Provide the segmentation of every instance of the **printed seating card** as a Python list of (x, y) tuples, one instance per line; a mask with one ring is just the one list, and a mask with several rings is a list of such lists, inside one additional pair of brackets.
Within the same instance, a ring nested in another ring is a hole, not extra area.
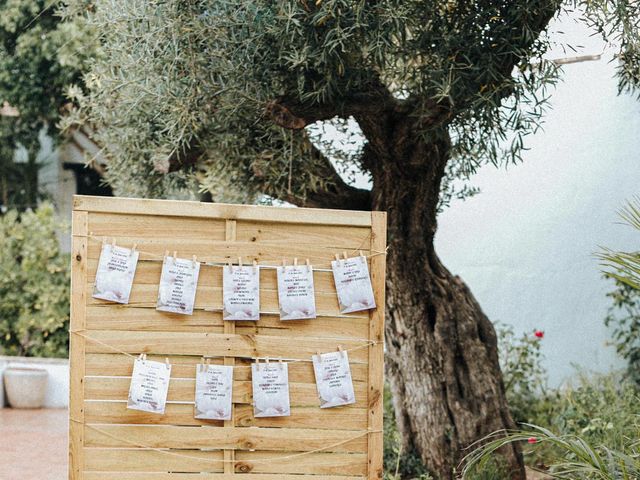
[(138, 358), (135, 360), (129, 392), (128, 399), (127, 408), (152, 413), (164, 414), (170, 378), (171, 368), (170, 364)]
[(346, 351), (337, 351), (313, 356), (313, 364), (320, 404), (320, 408), (327, 408), (356, 403), (350, 367)]
[(232, 400), (233, 366), (211, 365), (198, 364), (196, 368), (195, 414), (195, 418), (202, 419), (225, 420), (231, 420), (232, 412)]
[(133, 250), (109, 244), (103, 244), (96, 274), (95, 286), (92, 297), (94, 298), (125, 304), (128, 304), (139, 255), (138, 250)]
[(157, 305), (156, 309), (160, 311), (191, 315), (193, 312), (196, 290), (200, 267), (200, 263), (196, 261), (165, 256), (163, 263)]
[(290, 405), (288, 371), (288, 367), (286, 363), (282, 362), (267, 364), (252, 363), (252, 385), (253, 391), (254, 413), (254, 417), (269, 417), (290, 416)]
[(279, 266), (277, 270), (278, 294), (280, 309), (280, 319), (285, 320), (308, 319), (316, 318), (316, 310), (314, 288), (313, 269), (309, 266)]
[(351, 258), (336, 260), (331, 262), (339, 303), (340, 313), (349, 313), (376, 308), (367, 262), (365, 256), (359, 256)]
[(255, 266), (225, 266), (223, 269), (223, 301), (224, 305), (223, 314), (223, 320), (259, 320), (260, 303), (259, 284), (259, 269)]

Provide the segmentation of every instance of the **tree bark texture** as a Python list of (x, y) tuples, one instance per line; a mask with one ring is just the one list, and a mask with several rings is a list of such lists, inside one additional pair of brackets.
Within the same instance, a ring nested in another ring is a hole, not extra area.
[[(508, 408), (498, 359), (497, 338), (493, 326), (464, 282), (444, 267), (435, 253), (434, 240), (440, 185), (450, 153), (449, 136), (444, 128), (425, 141), (412, 133), (412, 127), (405, 116), (401, 122), (388, 121), (385, 135), (376, 137), (379, 143), (369, 141), (365, 155), (373, 175), (372, 208), (388, 211), (387, 311), (386, 334), (387, 341), (386, 372), (392, 391), (397, 424), (404, 442), (404, 451), (417, 451), (430, 471), (442, 479), (450, 479), (470, 444), (495, 431), (515, 427)], [(519, 447), (515, 445), (500, 452), (513, 480), (525, 479), (524, 467)], [(363, 130), (367, 132), (366, 118), (362, 120)]]

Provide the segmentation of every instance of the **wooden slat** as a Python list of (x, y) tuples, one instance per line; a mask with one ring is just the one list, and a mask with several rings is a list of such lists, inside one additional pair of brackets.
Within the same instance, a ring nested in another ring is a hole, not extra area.
[[(84, 468), (84, 457), (83, 453), (84, 435), (82, 425), (85, 421), (83, 405), (84, 392), (85, 360), (85, 339), (72, 333), (70, 337), (70, 393), (69, 414), (70, 418), (69, 435), (69, 479), (79, 479)], [(79, 237), (73, 239), (72, 248), (71, 300), (70, 331), (82, 330), (86, 328), (85, 322), (87, 273), (86, 266), (87, 242), (85, 238)], [(72, 221), (72, 230), (74, 234), (86, 235), (88, 216), (87, 212), (73, 212)]]
[(319, 245), (335, 249), (337, 253), (345, 249), (368, 250), (370, 241), (370, 229), (365, 227), (345, 226), (334, 226), (328, 229), (326, 226), (306, 224), (290, 224), (286, 225), (263, 222), (252, 222), (245, 221), (237, 223), (237, 242), (255, 242), (261, 244), (262, 248), (297, 242), (298, 244)]
[(86, 329), (91, 330), (152, 331), (198, 332), (223, 333), (225, 324), (234, 325), (238, 334), (251, 335), (270, 335), (275, 336), (332, 338), (358, 340), (366, 342), (368, 338), (369, 321), (367, 317), (353, 315), (348, 317), (319, 317), (315, 319), (288, 321), (280, 321), (278, 314), (263, 314), (259, 321), (222, 321), (222, 312), (213, 312), (196, 309), (192, 315), (184, 315), (159, 312), (152, 308), (137, 308), (129, 306), (111, 305), (91, 305), (86, 308)]
[(347, 210), (313, 209), (305, 208), (287, 209), (257, 206), (206, 203), (183, 201), (118, 198), (116, 202), (112, 197), (87, 196), (75, 195), (73, 202), (74, 210), (111, 213), (118, 213), (143, 216), (150, 215), (159, 215), (185, 217), (230, 219), (254, 221), (332, 225), (362, 226), (367, 227), (371, 225), (371, 218), (368, 212)]
[[(129, 377), (85, 377), (85, 400), (113, 400), (126, 401), (131, 380)], [(290, 400), (292, 406), (319, 406), (317, 388), (313, 378), (308, 378), (309, 383), (300, 383), (290, 382)], [(171, 378), (167, 398), (168, 402), (183, 402), (194, 403), (195, 379), (190, 379)], [(252, 386), (250, 381), (235, 381), (233, 387), (233, 402), (239, 404), (252, 404)], [(354, 390), (357, 401), (365, 401), (367, 397), (367, 386), (362, 383), (355, 383)]]
[(222, 472), (223, 461), (223, 454), (221, 450), (215, 451), (187, 450), (173, 450), (174, 455), (152, 450), (136, 449), (117, 449), (85, 448), (85, 469), (89, 471), (168, 472), (172, 471), (185, 472)]
[[(249, 405), (236, 405), (236, 426), (243, 427), (249, 426), (324, 429), (329, 425), (336, 430), (355, 431), (367, 428), (367, 410), (363, 408), (346, 408), (320, 409), (316, 407), (292, 407), (290, 417), (255, 418), (253, 414), (253, 407)], [(214, 425), (222, 427), (223, 422), (219, 421), (202, 420), (194, 418), (193, 405), (185, 404), (167, 404), (164, 416), (160, 415), (127, 409), (125, 402), (101, 401), (85, 401), (85, 422), (95, 424), (109, 423), (114, 424), (149, 424), (172, 425)]]
[[(172, 244), (178, 247), (185, 243), (198, 242), (214, 240), (225, 240), (225, 221), (220, 219), (181, 217), (154, 215), (143, 215), (137, 216), (133, 225), (131, 215), (105, 212), (101, 213), (91, 212), (88, 224), (88, 230), (90, 235), (102, 238), (103, 236), (109, 243), (114, 237), (119, 244), (121, 237), (131, 236), (141, 243), (164, 244)], [(121, 246), (129, 246), (124, 242)]]
[[(172, 473), (150, 472), (84, 472), (84, 480), (238, 480), (234, 474), (214, 473), (200, 473), (194, 478), (194, 473)], [(241, 480), (301, 480), (300, 475), (276, 474), (258, 474), (242, 474)], [(325, 475), (314, 475), (311, 480), (362, 480), (367, 477), (359, 476)]]
[[(369, 437), (368, 476), (370, 480), (383, 478), (383, 401), (384, 379), (384, 324), (385, 278), (386, 256), (380, 255), (371, 258), (371, 279), (377, 308), (371, 311), (369, 339), (378, 343), (369, 347), (369, 366), (368, 419)], [(384, 251), (386, 244), (386, 214), (381, 212), (372, 212), (372, 238), (371, 242), (372, 250)]]
[[(226, 356), (261, 357), (308, 360), (318, 351), (334, 351), (337, 347), (337, 342), (331, 339), (297, 338), (293, 342), (290, 338), (277, 336), (204, 333), (131, 331), (124, 335), (119, 331), (91, 331), (86, 333), (86, 353), (113, 353), (114, 349), (131, 354), (150, 353), (164, 355)], [(366, 362), (368, 358), (367, 348), (350, 351), (349, 358), (351, 362)], [(367, 343), (348, 340), (340, 340), (343, 349), (354, 349)]]
[[(311, 453), (294, 458), (289, 458), (290, 454), (285, 453), (257, 451), (253, 452), (243, 451), (236, 451), (236, 472), (243, 473), (253, 472), (258, 473), (316, 474), (335, 475), (341, 474), (350, 475), (365, 475), (367, 471), (367, 456), (363, 454), (353, 453), (344, 454), (340, 453)], [(253, 463), (252, 459), (257, 459)]]
[[(91, 353), (86, 355), (86, 376), (131, 376), (133, 365), (132, 359), (117, 353)], [(195, 365), (201, 362), (201, 356), (167, 356), (172, 364), (172, 378), (195, 378)], [(288, 365), (290, 382), (309, 382), (315, 379), (311, 362), (295, 362)], [(352, 377), (355, 383), (368, 381), (368, 369), (366, 364), (351, 364)], [(252, 377), (248, 360), (245, 364), (236, 365), (234, 369), (234, 379), (240, 381), (244, 380), (250, 381)], [(164, 361), (166, 356), (149, 355), (147, 359), (157, 361)], [(223, 364), (222, 359), (211, 359), (211, 364)]]
[(142, 445), (152, 448), (189, 448), (193, 449), (210, 448), (243, 450), (288, 451), (296, 452), (322, 449), (327, 452), (346, 452), (367, 453), (367, 436), (333, 430), (273, 428), (237, 427), (224, 428), (204, 426), (198, 427), (165, 425), (90, 425), (85, 427), (86, 447), (129, 447)]

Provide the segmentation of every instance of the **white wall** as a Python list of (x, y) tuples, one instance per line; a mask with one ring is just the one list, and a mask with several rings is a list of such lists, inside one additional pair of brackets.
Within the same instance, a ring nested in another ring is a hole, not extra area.
[[(640, 101), (626, 95), (618, 97), (610, 51), (606, 51), (603, 60), (564, 66), (564, 80), (552, 95), (553, 111), (547, 114), (544, 130), (529, 139), (523, 164), (500, 171), (490, 166), (483, 167), (471, 183), (483, 189), (476, 197), (454, 204), (441, 215), (436, 240), (438, 250), (446, 265), (466, 281), (491, 319), (514, 325), (519, 332), (539, 328), (546, 332), (543, 349), (552, 384), (557, 384), (575, 373), (574, 364), (601, 371), (623, 365), (612, 348), (605, 345), (610, 336), (602, 323), (610, 302), (605, 296), (612, 284), (602, 278), (593, 255), (600, 245), (623, 249), (640, 249), (640, 234), (625, 226), (617, 225), (615, 213), (628, 199), (640, 193)], [(602, 53), (604, 45), (569, 18), (557, 26), (566, 32), (567, 42), (586, 45), (580, 54)], [(551, 58), (577, 55), (555, 51)]]

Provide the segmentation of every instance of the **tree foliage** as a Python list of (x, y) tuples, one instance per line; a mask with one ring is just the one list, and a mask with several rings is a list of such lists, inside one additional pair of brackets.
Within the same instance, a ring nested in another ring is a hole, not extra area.
[[(517, 161), (524, 147), (524, 137), (539, 127), (549, 88), (559, 77), (558, 67), (543, 57), (552, 42), (545, 33), (550, 20), (576, 6), (585, 9), (584, 21), (598, 27), (607, 37), (621, 41), (621, 87), (637, 84), (638, 6), (633, 2), (539, 0), (532, 2), (401, 1), (303, 0), (245, 2), (238, 0), (184, 2), (162, 0), (98, 2), (89, 10), (83, 2), (71, 2), (68, 16), (83, 16), (99, 36), (105, 55), (93, 63), (87, 78), (90, 95), (76, 94), (84, 108), (69, 118), (67, 124), (88, 121), (96, 127), (98, 141), (107, 147), (110, 160), (108, 179), (122, 192), (160, 197), (168, 186), (194, 186), (217, 193), (220, 183), (243, 186), (244, 190), (298, 203), (313, 204), (319, 192), (352, 194), (323, 153), (328, 147), (302, 128), (315, 122), (343, 122), (390, 105), (415, 118), (422, 134), (427, 137), (444, 124), (453, 137), (455, 176), (466, 175), (483, 162)], [(336, 156), (339, 164), (367, 172), (370, 167), (362, 150)], [(366, 126), (361, 125), (365, 139), (369, 138)]]

